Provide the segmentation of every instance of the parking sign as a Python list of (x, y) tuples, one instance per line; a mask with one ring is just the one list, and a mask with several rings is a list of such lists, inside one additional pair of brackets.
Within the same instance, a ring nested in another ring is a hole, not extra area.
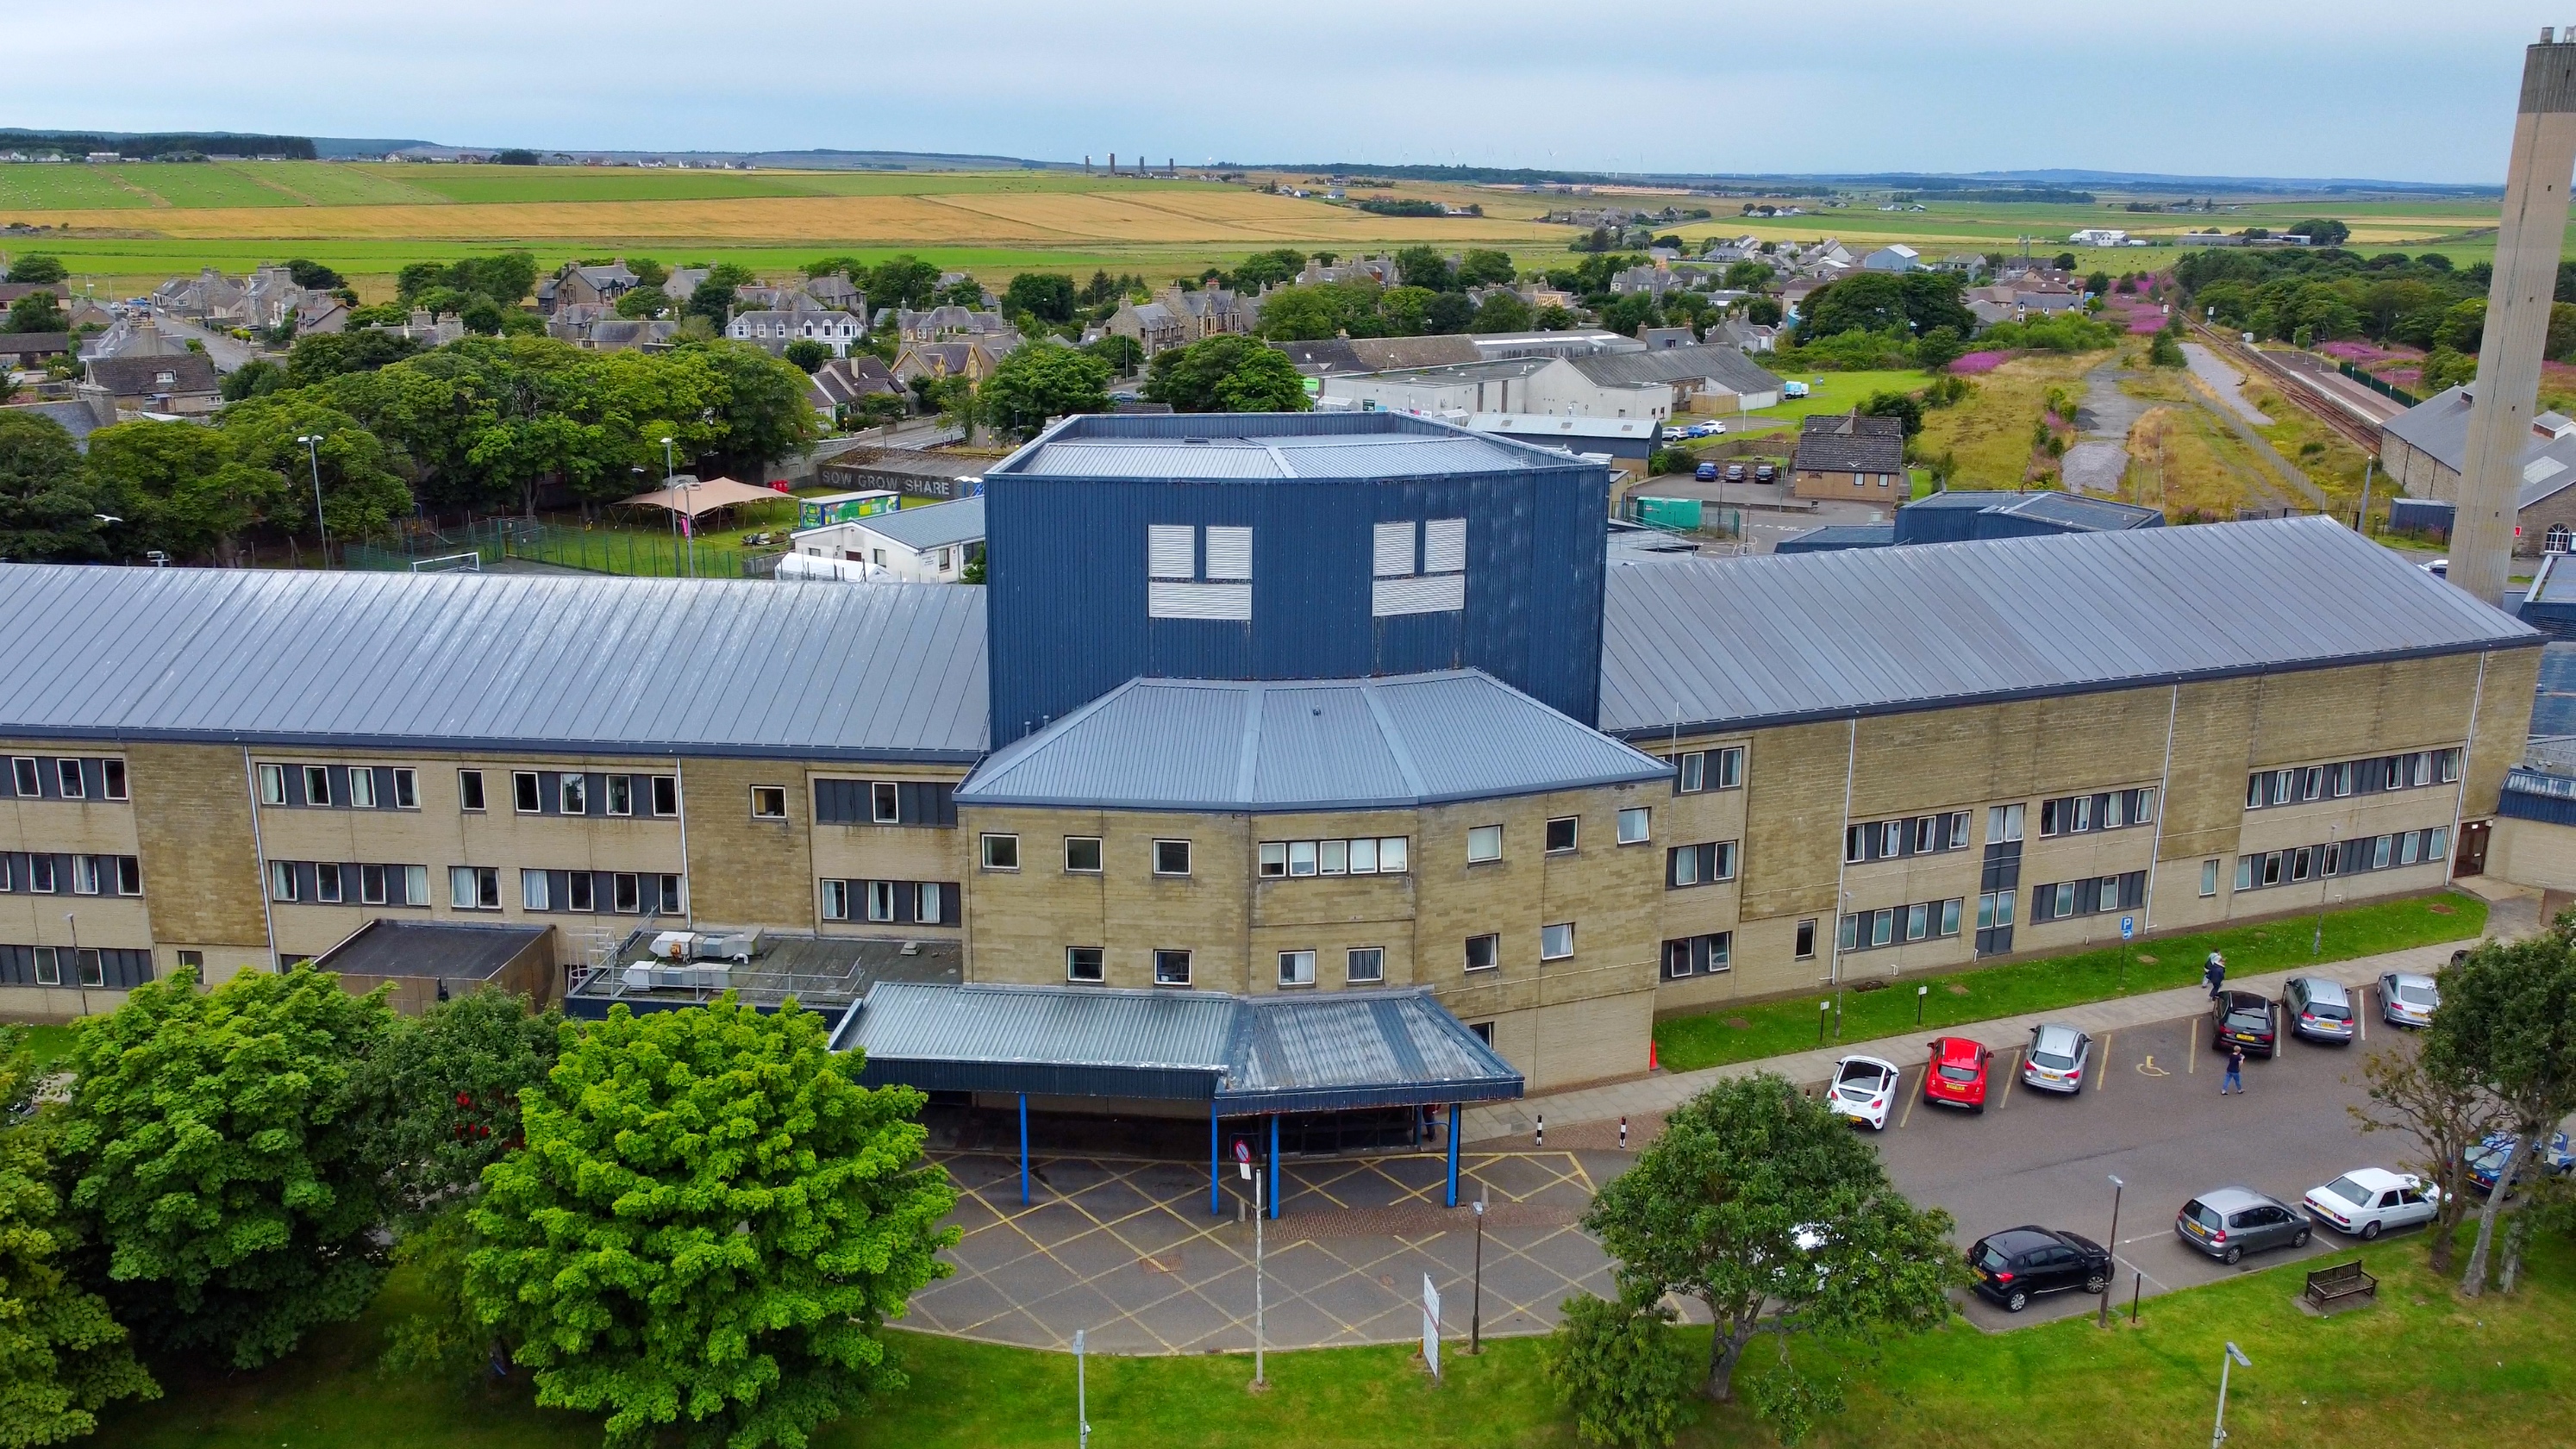
[(2135, 928), (2135, 917), (2125, 915), (2120, 918), (2120, 934), (2124, 942), (2133, 939)]

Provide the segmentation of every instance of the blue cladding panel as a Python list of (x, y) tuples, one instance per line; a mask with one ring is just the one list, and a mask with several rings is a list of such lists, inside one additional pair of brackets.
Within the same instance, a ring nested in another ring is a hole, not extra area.
[[(1345, 678), (1477, 667), (1586, 724), (1597, 715), (1607, 469), (1495, 443), (1493, 468), (1463, 475), (1368, 478), (1302, 476), (1204, 481), (1085, 477), (1025, 471), (1031, 452), (987, 474), (994, 745), (1007, 744), (1136, 676), (1225, 679)], [(1148, 618), (1147, 529), (1154, 524), (1253, 528), (1253, 619), (1248, 623)], [(1467, 609), (1461, 614), (1371, 617), (1373, 527), (1380, 521), (1468, 518)], [(1319, 449), (1290, 449), (1292, 466), (1307, 464)], [(1274, 420), (1283, 433), (1310, 419), (1304, 415)], [(1094, 428), (1139, 420), (1081, 419)]]

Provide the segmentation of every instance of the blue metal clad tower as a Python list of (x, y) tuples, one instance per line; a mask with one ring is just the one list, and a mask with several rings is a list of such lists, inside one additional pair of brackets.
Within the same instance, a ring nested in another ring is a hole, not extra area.
[(1348, 678), (1477, 667), (1587, 725), (1597, 716), (1608, 468), (1576, 457), (1395, 414), (1261, 414), (1077, 417), (1060, 424), (985, 475), (993, 742), (999, 748), (1136, 676), (1224, 679)]

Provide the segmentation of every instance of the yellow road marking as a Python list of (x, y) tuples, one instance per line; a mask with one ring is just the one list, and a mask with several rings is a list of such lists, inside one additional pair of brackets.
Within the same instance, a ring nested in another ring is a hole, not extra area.
[(2197, 1029), (2187, 1028), (2187, 1074), (2196, 1074)]
[(2013, 1085), (2019, 1074), (2018, 1065), (2020, 1053), (2017, 1048), (2007, 1054), (2011, 1064), (2005, 1074), (2002, 1092), (1996, 1103), (1996, 1110), (2002, 1110), (2007, 1103)]
[[(1919, 1092), (1907, 1092), (1905, 1103), (1897, 1125), (1901, 1130), (1910, 1119), (1911, 1111)], [(1899, 1082), (1900, 1092), (1905, 1090), (1904, 1079), (1901, 1073)], [(1924, 1070), (1929, 1071), (1928, 1065)]]
[(2095, 1090), (2099, 1092), (2106, 1085), (2110, 1075), (2107, 1069), (2110, 1058), (2112, 1034), (2107, 1031), (2096, 1044), (2098, 1058), (2104, 1065), (2104, 1069), (2097, 1074)]

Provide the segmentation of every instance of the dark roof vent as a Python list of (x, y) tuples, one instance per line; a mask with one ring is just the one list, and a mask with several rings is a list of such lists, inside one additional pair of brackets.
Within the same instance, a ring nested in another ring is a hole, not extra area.
[(1211, 441), (1209, 437), (1194, 436), (1181, 439), (1185, 445), (1208, 445)]

